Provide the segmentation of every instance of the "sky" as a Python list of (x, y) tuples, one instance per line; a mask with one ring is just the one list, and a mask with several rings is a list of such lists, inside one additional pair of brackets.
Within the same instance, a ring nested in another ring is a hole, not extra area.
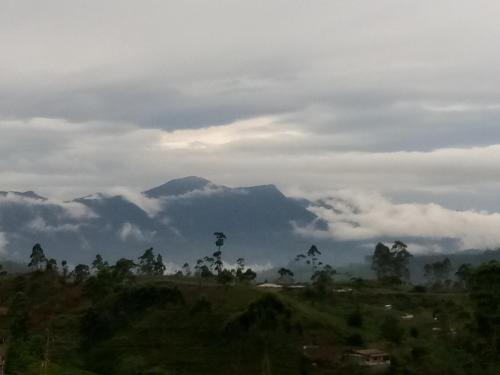
[[(261, 0), (177, 1), (160, 0), (48, 1), (1, 0), (0, 13), (0, 190), (31, 190), (62, 200), (119, 187), (140, 191), (186, 175), (202, 176), (222, 185), (239, 186), (274, 183), (288, 195), (341, 198), (363, 206), (344, 221), (361, 221), (367, 218), (351, 216), (366, 211), (375, 218), (366, 225), (367, 232), (395, 234), (393, 213), (406, 224), (406, 233), (420, 224), (433, 223), (432, 228), (422, 229), (422, 236), (461, 236), (465, 246), (500, 246), (500, 235), (495, 235), (500, 209), (500, 49), (495, 47), (500, 39), (499, 1), (426, 0), (328, 1)], [(332, 236), (349, 237), (349, 229), (338, 225)], [(469, 241), (457, 232), (470, 230), (478, 241)], [(336, 213), (317, 213), (338, 224)], [(386, 227), (374, 225), (390, 217)]]

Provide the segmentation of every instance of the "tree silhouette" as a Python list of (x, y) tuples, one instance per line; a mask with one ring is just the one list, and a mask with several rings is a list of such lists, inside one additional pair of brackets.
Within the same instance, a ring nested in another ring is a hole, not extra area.
[(136, 265), (132, 260), (124, 258), (120, 258), (112, 268), (113, 272), (113, 275), (117, 281), (123, 281), (124, 279), (133, 277), (133, 270), (135, 269)]
[(458, 280), (462, 287), (467, 287), (473, 270), (472, 271), (472, 266), (469, 264), (462, 264), (458, 269), (455, 274)]
[(90, 270), (88, 265), (82, 264), (78, 264), (75, 268), (73, 272), (74, 280), (76, 284), (81, 283), (87, 279), (90, 274)]
[(449, 259), (445, 258), (444, 260), (428, 264), (425, 264), (424, 269), (424, 275), (428, 280), (432, 284), (439, 285), (448, 280), (451, 272), (451, 263)]
[(213, 263), (214, 270), (219, 274), (220, 274), (223, 268), (222, 255), (221, 248), (223, 247), (225, 239), (227, 238), (223, 232), (214, 232), (214, 236), (216, 237), (215, 245), (217, 246), (217, 251), (213, 253), (214, 262)]
[(183, 264), (182, 269), (183, 275), (187, 276), (191, 276), (191, 269), (189, 263), (187, 263), (187, 262)]
[(57, 262), (54, 258), (50, 258), (52, 259), (46, 260), (46, 269), (45, 267), (46, 272), (57, 272)]
[(46, 262), (46, 258), (44, 254), (44, 251), (40, 244), (36, 243), (33, 248), (30, 257), (30, 263), (27, 265), (33, 270), (38, 271), (42, 268), (44, 263)]
[(92, 269), (93, 269), (99, 272), (100, 271), (105, 268), (109, 266), (107, 262), (103, 260), (103, 257), (99, 254), (97, 254), (94, 261), (92, 263)]
[(377, 243), (372, 259), (372, 268), (376, 273), (378, 280), (396, 282), (400, 283), (403, 280), (409, 280), (409, 271), (408, 266), (409, 260), (412, 256), (407, 250), (407, 245), (400, 241), (395, 241), (391, 249), (381, 243)]
[(278, 273), (280, 276), (280, 281), (283, 282), (291, 282), (293, 281), (294, 273), (290, 270), (286, 268), (281, 267), (278, 271)]
[(321, 296), (326, 295), (333, 287), (333, 277), (337, 272), (329, 265), (325, 265), (321, 270), (317, 270), (311, 277), (312, 284), (317, 293)]
[(160, 254), (158, 254), (155, 261), (154, 260), (153, 269), (153, 273), (157, 275), (162, 275), (165, 273), (166, 267), (163, 261), (162, 255)]
[(62, 272), (62, 277), (63, 281), (66, 281), (67, 278), (69, 273), (67, 261), (66, 260), (62, 260), (61, 262)]

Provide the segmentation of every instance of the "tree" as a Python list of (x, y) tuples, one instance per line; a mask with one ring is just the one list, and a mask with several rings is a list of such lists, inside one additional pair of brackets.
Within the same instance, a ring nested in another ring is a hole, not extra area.
[(205, 257), (202, 259), (198, 259), (196, 264), (195, 269), (196, 274), (202, 278), (206, 278), (214, 276), (213, 275), (210, 269), (210, 267), (207, 263), (207, 258), (209, 257)]
[(311, 279), (313, 287), (320, 296), (326, 295), (333, 287), (333, 276), (337, 273), (331, 266), (327, 265), (322, 269), (317, 271), (312, 275)]
[(73, 272), (74, 280), (77, 284), (81, 283), (87, 279), (90, 274), (90, 269), (88, 265), (82, 264), (78, 264), (75, 268)]
[(322, 264), (323, 263), (319, 262), (318, 256), (322, 254), (321, 253), (318, 249), (316, 245), (311, 245), (311, 246), (305, 254), (299, 254), (294, 258), (295, 262), (299, 262), (304, 261), (306, 265), (311, 266), (311, 274), (313, 274), (317, 271), (318, 267), (322, 265)]
[(306, 261), (307, 264), (311, 264), (313, 273), (317, 271), (318, 263), (318, 256), (322, 254), (321, 253), (316, 246), (317, 245), (312, 245), (307, 252), (307, 257), (310, 259)]
[(279, 298), (272, 294), (266, 294), (258, 300), (250, 304), (247, 310), (239, 316), (236, 322), (230, 324), (231, 328), (235, 326), (247, 332), (251, 330), (255, 330), (261, 338), (263, 342), (263, 349), (262, 374), (272, 374), (271, 361), (269, 353), (269, 349), (271, 342), (273, 332), (281, 328), (288, 332), (291, 327), (292, 312)]
[(473, 271), (472, 266), (469, 264), (462, 264), (458, 269), (455, 274), (460, 284), (463, 288), (467, 287), (471, 276)]
[(451, 263), (449, 259), (445, 258), (444, 260), (424, 265), (424, 274), (431, 284), (438, 285), (443, 284), (447, 279), (448, 281), (451, 271)]
[(214, 235), (216, 237), (215, 246), (216, 244), (218, 250), (217, 251), (213, 253), (214, 261), (213, 266), (218, 275), (221, 272), (223, 268), (222, 255), (221, 249), (224, 244), (225, 239), (227, 238), (223, 232), (215, 232)]
[(241, 274), (241, 275), (239, 279), (242, 282), (250, 282), (254, 280), (256, 278), (257, 274), (252, 269), (248, 268)]
[(57, 262), (54, 258), (50, 258), (52, 259), (46, 260), (46, 269), (45, 267), (46, 272), (57, 272)]
[(231, 271), (227, 269), (223, 269), (217, 276), (217, 282), (221, 284), (225, 285), (229, 284), (234, 281), (235, 277)]
[(470, 293), (470, 297), (474, 304), (474, 314), (477, 330), (481, 337), (488, 342), (487, 349), (483, 349), (497, 353), (500, 349), (500, 263), (493, 261), (480, 265), (469, 277)]
[(161, 254), (158, 254), (155, 261), (154, 260), (153, 269), (154, 274), (158, 275), (162, 275), (165, 273), (166, 269), (166, 267), (163, 261)]
[(43, 265), (46, 261), (46, 258), (44, 254), (44, 251), (40, 244), (36, 243), (33, 248), (30, 257), (30, 262), (28, 265), (32, 270), (39, 271)]
[(155, 257), (154, 253), (153, 248), (148, 248), (150, 249), (145, 250), (143, 255), (138, 258), (139, 260), (139, 272), (144, 275), (151, 275), (155, 273)]
[(187, 276), (191, 276), (191, 271), (189, 263), (187, 263), (187, 262), (183, 264), (182, 269), (183, 275)]
[(391, 249), (381, 243), (377, 243), (372, 259), (372, 268), (376, 273), (378, 280), (383, 281), (400, 282), (404, 280), (409, 280), (409, 271), (408, 266), (409, 260), (412, 256), (407, 250), (407, 245), (400, 241), (395, 241)]
[(281, 267), (278, 271), (278, 273), (280, 276), (280, 281), (285, 283), (289, 283), (293, 282), (294, 273), (290, 270), (286, 268)]
[(120, 258), (113, 267), (112, 269), (113, 273), (113, 275), (117, 281), (123, 281), (124, 279), (133, 277), (133, 270), (135, 269), (136, 265), (132, 260), (124, 258)]
[(214, 232), (214, 237), (215, 235), (216, 239), (215, 245), (217, 246), (219, 252), (221, 249), (221, 248), (224, 244), (225, 239), (227, 238), (223, 232)]
[(401, 342), (404, 336), (404, 330), (401, 326), (400, 322), (398, 318), (392, 315), (387, 315), (381, 325), (381, 330), (383, 338), (397, 344)]
[(103, 260), (102, 256), (99, 254), (97, 254), (94, 261), (92, 263), (92, 269), (96, 270), (98, 272), (105, 268), (109, 266), (107, 262)]
[(62, 260), (61, 262), (62, 270), (62, 274), (63, 280), (66, 280), (67, 277), (69, 272), (67, 262), (66, 260)]

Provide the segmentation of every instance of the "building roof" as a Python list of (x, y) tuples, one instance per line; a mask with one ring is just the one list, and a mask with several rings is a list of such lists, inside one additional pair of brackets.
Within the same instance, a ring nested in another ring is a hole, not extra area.
[(353, 350), (352, 353), (357, 354), (359, 354), (365, 356), (384, 355), (388, 355), (390, 354), (386, 352), (378, 349), (362, 349), (360, 350)]

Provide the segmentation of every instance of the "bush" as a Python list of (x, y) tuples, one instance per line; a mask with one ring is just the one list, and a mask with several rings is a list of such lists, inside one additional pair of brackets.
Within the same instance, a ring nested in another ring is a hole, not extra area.
[(382, 337), (387, 340), (397, 344), (401, 343), (404, 336), (404, 331), (400, 324), (399, 320), (396, 316), (388, 315), (385, 319), (381, 326)]
[(420, 293), (425, 293), (427, 290), (428, 289), (424, 286), (420, 285), (416, 285), (413, 289), (413, 292)]
[(347, 316), (347, 325), (351, 327), (361, 327), (363, 323), (363, 318), (361, 313), (359, 310), (355, 310)]
[(351, 346), (355, 346), (360, 347), (358, 346), (363, 346), (364, 342), (364, 341), (361, 335), (359, 334), (354, 334), (346, 338), (346, 344)]

